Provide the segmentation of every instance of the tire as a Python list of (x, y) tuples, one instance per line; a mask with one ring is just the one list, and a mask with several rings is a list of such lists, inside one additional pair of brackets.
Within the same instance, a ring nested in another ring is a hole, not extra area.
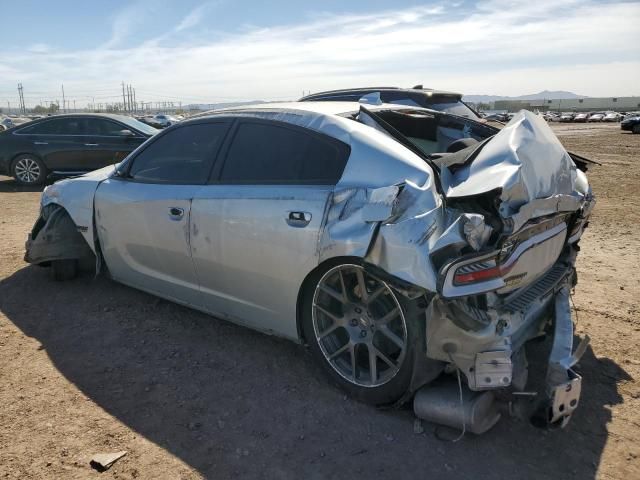
[(640, 134), (640, 124), (637, 124), (632, 127), (632, 133), (635, 134)]
[[(419, 348), (420, 342), (424, 342), (425, 321), (419, 316), (425, 312), (417, 306), (418, 301), (409, 301), (385, 282), (366, 271), (358, 259), (351, 261), (333, 262), (310, 277), (303, 293), (301, 317), (303, 334), (312, 354), (332, 383), (337, 385), (351, 396), (364, 403), (375, 405), (389, 405), (395, 403), (406, 394), (410, 386), (417, 352), (425, 350)], [(363, 281), (367, 292), (368, 303), (363, 300), (361, 294)]]
[(51, 270), (52, 276), (55, 281), (66, 281), (74, 279), (77, 275), (78, 269), (78, 261), (75, 259), (66, 259), (62, 260), (55, 260), (51, 261)]
[(26, 154), (18, 156), (12, 163), (11, 173), (18, 184), (28, 186), (39, 185), (44, 183), (48, 173), (47, 169), (43, 162), (36, 156), (31, 154)]

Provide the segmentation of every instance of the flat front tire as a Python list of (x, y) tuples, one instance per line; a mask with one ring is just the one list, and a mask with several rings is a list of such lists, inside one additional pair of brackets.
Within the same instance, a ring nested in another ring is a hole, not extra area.
[(391, 404), (398, 400), (407, 392), (411, 381), (417, 342), (423, 337), (424, 323), (420, 321), (417, 308), (385, 282), (370, 273), (358, 262), (334, 265), (315, 274), (308, 284), (303, 301), (303, 333), (313, 355), (332, 381), (355, 398), (366, 403), (376, 405)]
[(33, 155), (27, 154), (18, 156), (12, 163), (12, 174), (18, 183), (25, 186), (38, 185), (44, 183), (47, 175), (47, 169), (41, 160)]

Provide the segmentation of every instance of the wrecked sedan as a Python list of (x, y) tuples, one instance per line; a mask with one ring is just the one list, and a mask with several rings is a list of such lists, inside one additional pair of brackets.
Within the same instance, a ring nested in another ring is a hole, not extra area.
[[(522, 110), (501, 130), (464, 118), (421, 108), (387, 104), (366, 106), (350, 102), (307, 102), (242, 107), (214, 113), (170, 127), (142, 145), (122, 163), (45, 188), (40, 215), (27, 242), (26, 261), (51, 267), (56, 279), (72, 278), (81, 265), (94, 265), (115, 280), (150, 293), (262, 331), (306, 343), (329, 377), (358, 400), (377, 405), (399, 404), (414, 398), (414, 411), (422, 418), (481, 434), (501, 417), (497, 401), (535, 398), (533, 414), (549, 424), (564, 426), (579, 403), (582, 378), (571, 370), (587, 344), (583, 341), (574, 353), (569, 291), (576, 282), (574, 266), (580, 238), (594, 203), (585, 173), (586, 160), (566, 152), (542, 118)], [(527, 362), (524, 343), (546, 333), (553, 338), (550, 352), (543, 362)], [(546, 380), (537, 392), (528, 390), (527, 371), (546, 372)]]

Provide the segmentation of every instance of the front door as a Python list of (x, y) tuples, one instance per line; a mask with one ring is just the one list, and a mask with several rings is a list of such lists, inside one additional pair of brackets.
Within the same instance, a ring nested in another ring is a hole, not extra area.
[[(102, 167), (120, 162), (144, 140), (139, 134), (135, 134), (126, 126), (110, 119), (98, 118), (87, 118), (85, 121), (86, 146), (90, 147), (91, 154), (91, 161), (87, 163), (86, 169), (97, 169)], [(128, 130), (129, 134), (124, 134)]]
[(326, 205), (335, 184), (342, 174), (348, 155), (348, 147), (332, 139), (299, 127), (265, 120), (243, 119), (233, 129), (229, 146), (216, 166), (216, 182), (201, 188), (192, 202), (191, 223), (191, 244), (193, 260), (200, 283), (205, 308), (211, 312), (261, 330), (296, 339), (298, 335), (295, 321), (297, 296), (304, 278), (318, 263), (318, 242)]
[(157, 137), (126, 164), (122, 176), (111, 178), (101, 183), (95, 194), (96, 226), (104, 258), (111, 274), (116, 280), (175, 301), (201, 308), (199, 286), (191, 256), (189, 226), (192, 200), (196, 192), (209, 178), (217, 150), (223, 140), (227, 127), (224, 123), (195, 123), (184, 125)]

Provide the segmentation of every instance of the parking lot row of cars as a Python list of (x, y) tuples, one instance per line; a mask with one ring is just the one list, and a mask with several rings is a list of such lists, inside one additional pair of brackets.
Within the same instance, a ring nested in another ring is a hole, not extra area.
[(556, 122), (563, 122), (567, 123), (571, 122), (576, 123), (599, 122), (620, 122), (630, 114), (626, 114), (612, 111), (605, 112), (599, 111), (601, 112), (548, 112), (543, 115), (547, 121)]

